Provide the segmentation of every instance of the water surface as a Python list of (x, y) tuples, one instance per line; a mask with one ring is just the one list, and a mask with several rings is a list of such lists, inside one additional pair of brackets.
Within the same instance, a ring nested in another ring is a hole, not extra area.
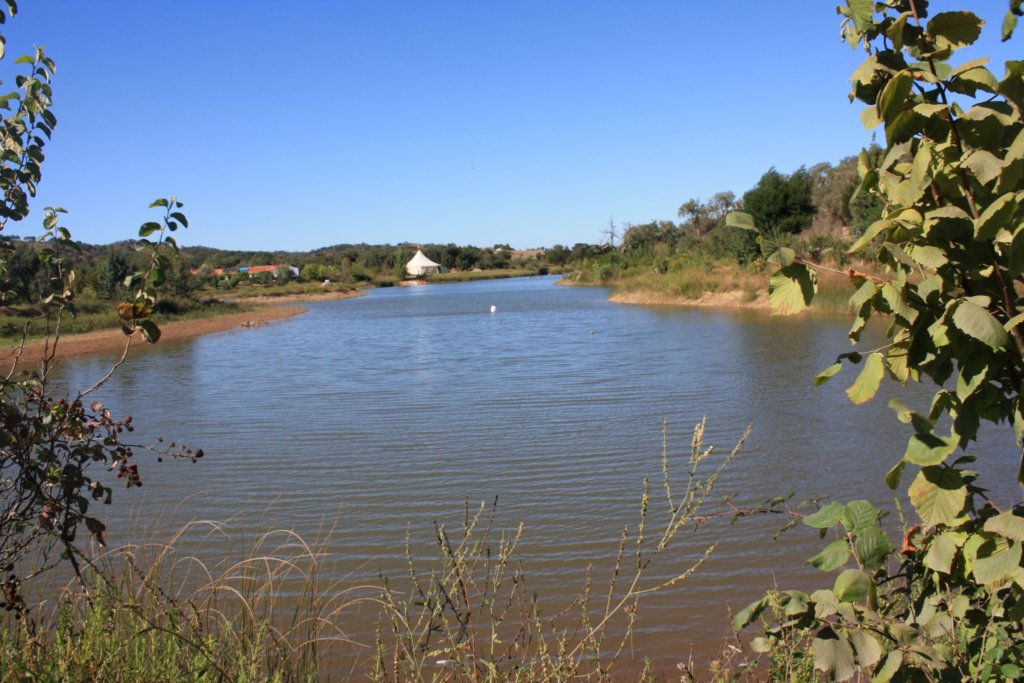
[[(675, 461), (686, 457), (693, 425), (707, 416), (708, 442), (728, 451), (749, 425), (753, 433), (718, 488), (742, 506), (792, 492), (795, 501), (828, 493), (840, 500), (882, 496), (878, 503), (891, 503), (879, 481), (902, 452), (908, 433), (884, 404), (893, 394), (921, 407), (928, 394), (889, 386), (868, 406), (851, 406), (842, 391), (855, 377), (849, 369), (823, 388), (811, 388), (812, 377), (848, 348), (845, 320), (771, 317), (759, 312), (621, 306), (608, 302), (606, 289), (557, 287), (552, 277), (374, 290), (365, 298), (312, 304), (307, 314), (271, 325), (160, 345), (126, 365), (102, 393), (115, 414), (134, 413), (146, 439), (162, 436), (203, 447), (207, 455), (199, 464), (143, 462), (144, 489), (117, 494), (117, 520), (129, 515), (170, 528), (194, 518), (231, 521), (231, 529), (248, 534), (279, 527), (314, 537), (326, 522), (335, 526), (329, 545), (349, 582), (401, 574), (406, 531), (419, 552), (430, 554), (434, 521), (458, 526), (465, 506), (499, 499), (498, 526), (505, 530), (525, 521), (523, 556), (532, 585), (554, 604), (565, 604), (581, 586), (587, 565), (607, 568), (622, 527), (636, 523), (644, 476), (660, 481), (663, 421), (667, 422), (669, 450)], [(720, 544), (711, 561), (683, 585), (645, 604), (633, 651), (667, 670), (692, 650), (700, 655), (718, 648), (727, 629), (727, 606), (737, 610), (772, 585), (814, 587), (830, 583), (802, 567), (819, 543), (814, 535), (796, 531), (773, 543), (768, 538), (784, 521), (759, 517), (686, 535), (654, 574), (665, 577), (688, 566), (712, 541)], [(983, 446), (997, 495), (1013, 496), (1016, 455), (1009, 439), (992, 437)], [(110, 358), (67, 360), (60, 381), (81, 387), (102, 374)], [(111, 541), (126, 534), (112, 523)], [(216, 543), (199, 551), (217, 554)]]

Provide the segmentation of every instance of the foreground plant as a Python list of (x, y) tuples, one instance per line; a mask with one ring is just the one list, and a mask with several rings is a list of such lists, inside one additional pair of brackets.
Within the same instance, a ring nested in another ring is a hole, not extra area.
[[(66, 559), (81, 576), (80, 531), (83, 527), (103, 546), (105, 526), (94, 506), (111, 503), (114, 484), (131, 487), (143, 484), (134, 457), (141, 445), (124, 440), (133, 429), (132, 417), (116, 418), (100, 403), (86, 398), (106, 381), (125, 358), (132, 341), (140, 337), (151, 343), (159, 339), (159, 329), (149, 318), (155, 302), (155, 288), (162, 283), (170, 263), (165, 251), (178, 248), (169, 233), (188, 225), (179, 201), (172, 197), (151, 204), (165, 210), (161, 222), (146, 222), (140, 229), (139, 249), (148, 253), (146, 267), (127, 278), (128, 299), (117, 308), (127, 338), (121, 359), (92, 386), (71, 394), (55, 392), (50, 385), (50, 374), (57, 356), (63, 320), (74, 315), (73, 290), (75, 275), (65, 257), (76, 247), (69, 230), (60, 224), (61, 208), (46, 208), (36, 254), (48, 278), (39, 316), (26, 324), (19, 342), (6, 358), (8, 369), (0, 377), (0, 606), (22, 617), (27, 608), (21, 584)], [(18, 58), (15, 63), (26, 65), (26, 72), (16, 77), (17, 90), (0, 96), (0, 107), (10, 112), (0, 123), (0, 230), (27, 217), (41, 174), (44, 148), (58, 123), (51, 110), (51, 85), (55, 64), (39, 49), (31, 56)], [(37, 368), (27, 372), (20, 362), (31, 325), (46, 327), (45, 353)], [(6, 0), (0, 10), (0, 23), (17, 14), (14, 0)], [(202, 452), (178, 447), (161, 455), (201, 457)], [(13, 283), (0, 278), (0, 301), (6, 300)], [(5, 270), (6, 254), (0, 252), (0, 272)]]
[[(1019, 444), (1024, 433), (1024, 330), (1024, 71), (1024, 62), (1008, 61), (1001, 79), (987, 69), (987, 58), (954, 64), (957, 51), (976, 42), (984, 22), (970, 11), (941, 12), (928, 19), (926, 0), (890, 0), (878, 3), (851, 0), (840, 10), (845, 40), (868, 51), (867, 61), (854, 73), (852, 96), (869, 105), (861, 116), (869, 130), (882, 125), (887, 146), (876, 165), (862, 153), (860, 192), (875, 192), (885, 205), (883, 214), (851, 248), (853, 252), (876, 244), (887, 274), (876, 278), (851, 270), (848, 274), (857, 289), (849, 302), (858, 313), (849, 337), (856, 343), (872, 314), (888, 318), (887, 343), (872, 351), (843, 354), (814, 381), (824, 384), (847, 363), (864, 365), (847, 394), (855, 404), (871, 400), (885, 375), (902, 382), (930, 379), (936, 388), (930, 407), (918, 412), (892, 400), (897, 417), (914, 429), (904, 453), (885, 478), (889, 488), (897, 488), (907, 467), (918, 469), (906, 494), (921, 523), (910, 526), (898, 551), (879, 523), (879, 511), (867, 501), (832, 503), (803, 521), (835, 539), (809, 562), (826, 572), (841, 570), (830, 590), (773, 592), (737, 616), (738, 629), (769, 613), (764, 635), (753, 642), (757, 651), (776, 654), (783, 643), (806, 642), (816, 670), (841, 681), (860, 673), (876, 680), (988, 680), (1020, 677), (1024, 651), (1024, 568), (1021, 564), (1024, 514), (1020, 501), (1004, 506), (991, 499), (970, 467), (975, 458), (966, 453), (983, 421), (1013, 426)], [(817, 288), (814, 268), (783, 247), (771, 257), (781, 267), (772, 279), (771, 301), (779, 312), (792, 313), (810, 304)], [(1015, 0), (1003, 24), (1003, 39), (1010, 38), (1022, 7)], [(731, 224), (754, 229), (749, 215), (733, 214)], [(1024, 458), (1017, 477), (1024, 484)]]
[[(100, 554), (84, 572), (88, 596), (72, 581), (52, 608), (35, 610), (36, 623), (13, 626), (0, 637), (0, 681), (103, 681), (114, 683), (145, 681), (313, 681), (328, 673), (342, 680), (368, 648), (353, 642), (341, 626), (362, 602), (369, 601), (375, 591), (370, 586), (343, 586), (337, 569), (328, 559), (329, 529), (319, 538), (305, 540), (286, 530), (266, 532), (244, 548), (228, 523), (196, 521), (159, 540), (138, 540)], [(197, 544), (217, 543), (219, 560), (210, 563), (194, 555)]]

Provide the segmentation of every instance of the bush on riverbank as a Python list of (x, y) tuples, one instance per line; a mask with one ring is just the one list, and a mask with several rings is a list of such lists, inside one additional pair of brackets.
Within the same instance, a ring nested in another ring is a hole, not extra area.
[[(644, 266), (633, 266), (618, 268), (608, 263), (599, 264), (567, 276), (565, 284), (588, 286), (607, 286), (613, 288), (613, 298), (634, 303), (681, 304), (702, 304), (727, 308), (733, 307), (768, 308), (768, 293), (771, 275), (767, 263), (756, 262), (746, 266), (726, 261), (710, 261), (697, 264), (679, 265), (664, 272)], [(819, 279), (819, 288), (811, 314), (828, 316), (847, 315), (851, 314), (849, 277), (843, 273), (825, 272)]]

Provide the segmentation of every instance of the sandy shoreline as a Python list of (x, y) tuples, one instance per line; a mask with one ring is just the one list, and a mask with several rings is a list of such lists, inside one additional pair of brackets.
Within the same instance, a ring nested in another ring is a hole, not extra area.
[[(254, 297), (237, 299), (237, 303), (257, 305), (253, 310), (190, 320), (168, 322), (160, 325), (161, 333), (159, 345), (169, 341), (184, 340), (206, 334), (257, 327), (306, 312), (306, 308), (290, 304), (351, 298), (365, 295), (358, 291), (338, 291), (332, 292), (274, 297)], [(121, 329), (109, 329), (86, 333), (61, 336), (59, 343), (57, 358), (106, 353), (121, 353), (127, 340)], [(19, 359), (19, 365), (38, 363), (46, 352), (45, 341), (35, 340), (27, 343)], [(132, 340), (130, 355), (150, 346), (136, 334)], [(9, 364), (14, 358), (14, 348), (7, 348), (0, 351), (0, 363)]]
[(640, 305), (657, 305), (682, 307), (735, 308), (770, 310), (770, 305), (767, 296), (759, 292), (757, 297), (749, 300), (746, 293), (739, 290), (727, 292), (706, 292), (697, 299), (657, 292), (633, 291), (625, 291), (615, 292), (610, 296), (609, 300), (616, 303)]
[[(273, 321), (291, 317), (306, 312), (305, 308), (298, 306), (261, 306), (253, 310), (200, 319), (169, 322), (161, 325), (161, 337), (158, 345), (170, 341), (189, 339), (201, 335), (260, 326)], [(62, 336), (59, 341), (57, 357), (61, 358), (102, 353), (120, 353), (124, 348), (127, 338), (119, 328), (93, 332)], [(38, 363), (45, 352), (45, 342), (41, 340), (27, 342), (19, 359), (19, 365)], [(133, 335), (129, 355), (135, 354), (149, 345), (138, 335)], [(7, 348), (2, 351), (2, 363), (9, 364), (14, 358), (14, 348)]]
[(365, 296), (367, 292), (360, 290), (346, 290), (342, 291), (319, 292), (307, 294), (299, 294), (279, 296), (227, 297), (224, 301), (233, 301), (240, 304), (250, 303), (262, 305), (270, 305), (282, 303), (301, 303), (345, 299)]

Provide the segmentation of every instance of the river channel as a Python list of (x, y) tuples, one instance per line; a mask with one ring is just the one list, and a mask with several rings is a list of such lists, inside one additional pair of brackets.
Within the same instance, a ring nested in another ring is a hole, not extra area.
[[(607, 302), (607, 289), (558, 287), (552, 277), (373, 290), (363, 298), (310, 304), (308, 313), (275, 324), (156, 346), (123, 366), (100, 395), (116, 415), (133, 413), (141, 441), (160, 436), (205, 449), (201, 462), (153, 462), (139, 455), (145, 487), (117, 493), (108, 536), (114, 545), (135, 534), (168, 532), (193, 519), (224, 521), (235, 536), (253, 536), (270, 529), (288, 529), (312, 540), (332, 528), (326, 549), (336, 560), (342, 585), (403, 576), (407, 533), (418, 556), (435, 556), (434, 522), (459, 527), (467, 501), (471, 509), (498, 499), (496, 525), (502, 531), (525, 523), (520, 555), (533, 589), (556, 611), (582, 588), (587, 566), (594, 565), (596, 585), (614, 557), (621, 529), (637, 523), (644, 476), (653, 480), (651, 510), (663, 512), (661, 472), (663, 424), (680, 491), (694, 424), (707, 417), (706, 443), (728, 452), (749, 425), (751, 435), (708, 501), (731, 495), (739, 506), (793, 493), (793, 502), (824, 494), (842, 500), (869, 496), (892, 508), (880, 480), (902, 452), (908, 433), (885, 404), (895, 394), (920, 408), (928, 393), (888, 385), (872, 403), (853, 407), (842, 392), (855, 376), (849, 368), (824, 387), (812, 388), (811, 378), (849, 348), (846, 319), (778, 318), (755, 311), (624, 306)], [(816, 588), (832, 583), (802, 564), (820, 546), (815, 534), (797, 529), (771, 540), (783, 519), (760, 517), (683, 533), (652, 571), (652, 580), (683, 570), (717, 542), (712, 558), (687, 580), (643, 602), (631, 652), (667, 671), (691, 654), (704, 658), (725, 642), (729, 615), (772, 586)], [(1000, 433), (983, 440), (985, 476), (996, 495), (1015, 496), (1016, 457), (1012, 443)], [(66, 360), (58, 380), (72, 387), (85, 386), (103, 374), (110, 357)], [(198, 543), (196, 553), (217, 556), (219, 542)], [(353, 635), (372, 636), (374, 624), (352, 624)]]

